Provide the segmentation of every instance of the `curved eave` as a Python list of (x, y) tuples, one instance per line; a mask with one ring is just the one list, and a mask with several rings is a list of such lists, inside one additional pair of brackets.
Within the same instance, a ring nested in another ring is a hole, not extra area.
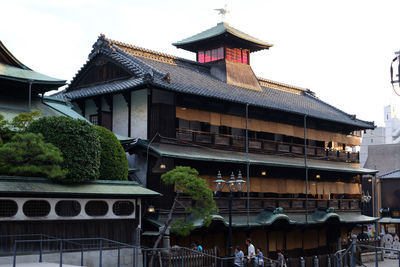
[[(260, 51), (261, 50), (268, 49), (274, 45), (269, 44), (260, 40), (248, 38), (246, 39), (228, 30), (228, 31), (212, 36), (203, 38), (193, 41), (181, 42), (173, 43), (173, 45), (179, 48), (193, 52), (197, 52), (199, 50), (207, 48), (207, 43), (222, 42), (221, 39), (226, 39), (231, 40), (231, 42), (240, 43), (241, 48), (249, 49), (252, 52)], [(228, 45), (230, 42), (224, 41), (225, 45)]]

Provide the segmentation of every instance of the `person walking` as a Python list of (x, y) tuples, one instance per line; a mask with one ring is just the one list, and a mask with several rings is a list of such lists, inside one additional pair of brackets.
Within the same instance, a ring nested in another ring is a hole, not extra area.
[(277, 251), (278, 257), (278, 266), (276, 267), (285, 267), (287, 266), (285, 260), (284, 256), (283, 255), (281, 250), (279, 250)]
[(247, 266), (250, 267), (255, 267), (255, 258), (256, 258), (254, 245), (252, 243), (251, 239), (249, 238), (247, 239), (246, 240), (246, 244), (248, 247), (248, 251), (247, 260), (248, 258)]
[(244, 254), (243, 251), (241, 251), (239, 246), (236, 246), (235, 249), (235, 255), (234, 266), (237, 267), (243, 267)]

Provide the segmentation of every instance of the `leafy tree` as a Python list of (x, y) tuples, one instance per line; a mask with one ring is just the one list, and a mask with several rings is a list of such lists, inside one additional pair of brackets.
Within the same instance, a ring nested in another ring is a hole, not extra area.
[(28, 126), (27, 131), (36, 133), (40, 133), (44, 136), (44, 140), (53, 144), (61, 150), (64, 160), (61, 167), (68, 170), (67, 178), (62, 181), (67, 182), (80, 182), (88, 180), (96, 180), (99, 176), (100, 154), (100, 144), (99, 137), (96, 130), (86, 121), (73, 119), (66, 117), (44, 117), (34, 121)]
[(9, 142), (0, 147), (0, 173), (5, 175), (34, 176), (45, 177), (53, 179), (63, 179), (67, 172), (61, 169), (60, 165), (63, 160), (60, 150), (51, 143), (44, 143), (42, 134), (27, 133), (22, 134), (15, 134)]
[(94, 126), (99, 136), (100, 144), (101, 148), (100, 165), (100, 172), (99, 179), (110, 180), (127, 180), (128, 174), (128, 163), (126, 155), (124, 150), (122, 146), (116, 137), (112, 132), (105, 128), (100, 126)]
[[(176, 195), (164, 226), (153, 247), (157, 248), (164, 235), (169, 226), (171, 226), (171, 232), (180, 235), (187, 236), (194, 228), (192, 221), (198, 219), (203, 219), (203, 225), (208, 227), (211, 222), (211, 215), (217, 213), (217, 208), (213, 196), (212, 190), (206, 185), (205, 181), (198, 176), (199, 174), (196, 169), (185, 166), (177, 166), (177, 167), (167, 172), (160, 177), (168, 185), (175, 185)], [(183, 218), (179, 218), (172, 222), (172, 216), (177, 205), (181, 205), (178, 199), (181, 194), (190, 195), (195, 204), (191, 207), (184, 207), (189, 216)], [(151, 267), (155, 257), (151, 257), (150, 265)]]

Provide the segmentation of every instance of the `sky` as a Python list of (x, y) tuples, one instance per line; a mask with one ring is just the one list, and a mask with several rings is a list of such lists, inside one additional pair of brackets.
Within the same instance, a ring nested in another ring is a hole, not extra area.
[(359, 119), (375, 122), (378, 127), (383, 125), (383, 106), (400, 104), (400, 97), (395, 94), (390, 83), (390, 63), (400, 49), (399, 19), (400, 1), (396, 0), (373, 1), (367, 0), (338, 0), (334, 1), (316, 0), (204, 0), (200, 1), (184, 0), (107, 0), (0, 0), (2, 14), (0, 18), (0, 41), (23, 63), (34, 70), (50, 76), (70, 81), (85, 62), (96, 40), (101, 33), (112, 39), (153, 50), (195, 60), (195, 54), (173, 47), (172, 43), (191, 36), (216, 25), (222, 19), (214, 9), (221, 8), (226, 4), (230, 11), (225, 20), (232, 26), (257, 38), (274, 44), (273, 48), (251, 54), (251, 66), (257, 76), (309, 89), (315, 92), (320, 99), (350, 114), (356, 114)]

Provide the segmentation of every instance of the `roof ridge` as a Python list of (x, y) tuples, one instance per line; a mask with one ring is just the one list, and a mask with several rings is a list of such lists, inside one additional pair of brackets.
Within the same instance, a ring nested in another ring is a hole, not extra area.
[(256, 77), (259, 81), (263, 82), (263, 81), (272, 83), (278, 85), (287, 87), (292, 89), (296, 89), (300, 90), (304, 92), (310, 92), (315, 93), (310, 90), (311, 89), (301, 87), (288, 84), (281, 82), (276, 81), (261, 77)]

